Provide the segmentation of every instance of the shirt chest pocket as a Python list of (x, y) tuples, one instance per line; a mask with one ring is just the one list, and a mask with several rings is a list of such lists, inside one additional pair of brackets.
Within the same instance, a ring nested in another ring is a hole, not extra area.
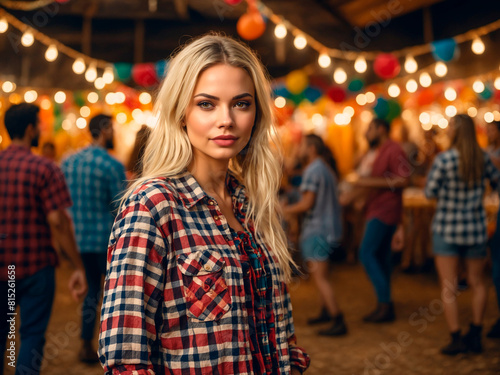
[(216, 321), (221, 319), (223, 315), (229, 311), (231, 306), (231, 299), (229, 291), (223, 275), (225, 263), (220, 253), (216, 250), (207, 249), (205, 250), (197, 251), (187, 255), (181, 255), (178, 260), (178, 266), (182, 275), (183, 285), (183, 290), (187, 305), (187, 316), (203, 321)]

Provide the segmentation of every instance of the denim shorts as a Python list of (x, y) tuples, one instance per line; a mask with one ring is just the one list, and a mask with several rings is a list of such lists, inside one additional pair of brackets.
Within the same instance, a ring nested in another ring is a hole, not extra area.
[(464, 258), (471, 258), (476, 259), (485, 258), (487, 255), (487, 244), (465, 245), (460, 245), (447, 243), (440, 234), (433, 233), (432, 241), (433, 245), (433, 251), (434, 255), (443, 256), (458, 256)]
[(301, 253), (304, 260), (317, 261), (325, 261), (329, 258), (333, 251), (334, 247), (326, 241), (325, 237), (318, 235), (313, 235), (301, 241), (300, 245), (301, 247)]

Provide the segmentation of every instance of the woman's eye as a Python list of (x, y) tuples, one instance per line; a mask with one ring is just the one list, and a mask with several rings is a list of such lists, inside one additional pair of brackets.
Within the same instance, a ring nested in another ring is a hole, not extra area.
[(203, 109), (210, 109), (212, 106), (213, 105), (209, 102), (204, 101), (199, 103), (198, 102), (198, 106)]
[(240, 108), (244, 109), (249, 107), (250, 105), (250, 103), (246, 101), (239, 101), (234, 105), (238, 108)]

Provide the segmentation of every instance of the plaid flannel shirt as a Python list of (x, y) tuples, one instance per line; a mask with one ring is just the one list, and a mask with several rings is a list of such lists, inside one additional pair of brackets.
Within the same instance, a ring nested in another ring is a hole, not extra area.
[(469, 187), (459, 176), (459, 155), (457, 149), (453, 148), (439, 154), (435, 159), (428, 176), (425, 188), (425, 193), (428, 198), (437, 198), (437, 207), (432, 226), (433, 231), (443, 237), (445, 241), (451, 244), (472, 246), (471, 245), (482, 244), (487, 241), (486, 214), (483, 203), (483, 199), (485, 188), (485, 179), (488, 179), (493, 189), (500, 183), (500, 171), (495, 168), (488, 155), (484, 153), (485, 163), (483, 178)]
[[(99, 355), (105, 371), (110, 374), (254, 374), (248, 323), (247, 302), (252, 296), (246, 295), (241, 257), (233, 238), (231, 230), (216, 201), (205, 193), (192, 175), (187, 172), (176, 178), (159, 178), (146, 182), (127, 199), (116, 218), (108, 248), (108, 266), (101, 315), (101, 328), (99, 342)], [(309, 366), (309, 356), (296, 345), (290, 298), (276, 259), (259, 236), (252, 234), (264, 255), (272, 276), (273, 310), (276, 321), (275, 338), (279, 361), (279, 374), (290, 374), (292, 366), (304, 371)], [(243, 186), (229, 174), (226, 183), (233, 200), (233, 210), (237, 219), (243, 223), (248, 203)]]
[(57, 266), (58, 258), (52, 244), (50, 227), (47, 220), (48, 213), (54, 210), (67, 208), (72, 204), (70, 196), (62, 173), (58, 167), (48, 159), (32, 154), (29, 148), (17, 145), (11, 145), (5, 150), (0, 153), (0, 281), (7, 281), (7, 267), (12, 264), (16, 266), (16, 279), (22, 279), (28, 277), (48, 266)]
[(110, 155), (103, 147), (89, 146), (65, 159), (61, 166), (66, 178), (69, 189), (74, 203), (70, 210), (74, 224), (77, 243), (81, 253), (96, 252), (102, 253), (106, 252), (111, 230), (121, 194), (126, 186), (126, 179), (124, 166)]

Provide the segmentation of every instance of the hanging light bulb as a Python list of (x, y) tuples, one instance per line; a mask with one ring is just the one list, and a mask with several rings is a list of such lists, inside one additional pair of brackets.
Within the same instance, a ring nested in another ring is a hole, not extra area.
[(339, 67), (334, 72), (333, 77), (334, 81), (338, 84), (342, 84), (342, 83), (346, 82), (347, 78), (347, 74), (346, 74), (345, 70)]
[(74, 73), (78, 74), (82, 74), (85, 70), (86, 66), (84, 61), (83, 58), (80, 57), (76, 59), (72, 66)]
[(399, 87), (396, 83), (392, 83), (388, 88), (388, 94), (392, 97), (394, 98), (399, 96), (401, 91)]
[(95, 63), (92, 63), (88, 68), (85, 73), (85, 79), (89, 82), (94, 82), (97, 78), (97, 72)]
[(301, 35), (297, 35), (294, 40), (294, 46), (298, 49), (300, 50), (304, 49), (307, 45), (307, 41), (305, 37)]
[(500, 77), (497, 77), (494, 82), (494, 86), (496, 90), (500, 90)]
[(152, 99), (152, 98), (150, 94), (146, 92), (142, 92), (139, 96), (139, 102), (144, 105), (151, 103)]
[(4, 17), (0, 19), (0, 33), (5, 33), (7, 31), (8, 27), (8, 23), (6, 19)]
[(449, 87), (445, 90), (444, 94), (445, 98), (449, 101), (453, 101), (457, 98), (457, 94), (455, 90), (451, 87)]
[(318, 59), (318, 63), (322, 68), (326, 68), (330, 66), (331, 62), (331, 59), (329, 55), (325, 53), (323, 53), (319, 55)]
[(418, 84), (414, 79), (410, 79), (406, 84), (406, 90), (411, 93), (412, 93), (416, 92), (418, 88)]
[(2, 85), (2, 89), (5, 93), (9, 93), (14, 91), (16, 89), (16, 85), (12, 82), (8, 81), (4, 81)]
[(95, 88), (99, 90), (103, 89), (105, 87), (105, 83), (103, 78), (101, 77), (99, 77), (95, 79), (94, 84)]
[(418, 69), (418, 65), (416, 61), (413, 56), (410, 55), (406, 58), (404, 66), (406, 72), (412, 74), (410, 73), (415, 73)]
[(34, 103), (38, 96), (38, 93), (34, 90), (29, 90), (24, 94), (24, 98), (25, 102), (30, 103)]
[(66, 94), (63, 91), (59, 91), (54, 95), (54, 99), (56, 103), (61, 104), (65, 102), (66, 98)]
[(437, 62), (435, 66), (435, 72), (436, 76), (441, 77), (443, 77), (447, 74), (448, 70), (447, 65), (442, 62)]
[(22, 35), (21, 40), (21, 44), (26, 47), (27, 47), (31, 46), (34, 42), (34, 37), (31, 31), (29, 30), (28, 30)]
[(430, 75), (427, 73), (425, 72), (421, 74), (419, 78), (419, 83), (420, 81), (421, 86), (425, 87), (429, 87), (432, 83), (432, 79)]
[(105, 84), (111, 84), (114, 80), (114, 76), (113, 67), (109, 66), (105, 68), (102, 78), (103, 78)]
[(362, 56), (360, 56), (356, 58), (354, 65), (355, 70), (359, 73), (363, 73), (367, 70), (367, 66), (366, 59)]
[(485, 88), (485, 86), (483, 82), (479, 80), (476, 80), (473, 84), (473, 88), (474, 92), (479, 93), (483, 92)]
[(285, 38), (287, 34), (287, 30), (284, 24), (280, 23), (276, 25), (274, 32), (275, 36), (279, 39), (281, 39)]
[(56, 60), (58, 56), (58, 51), (56, 45), (52, 44), (47, 48), (47, 49), (45, 53), (45, 58), (48, 62), (52, 62)]
[(485, 50), (485, 46), (481, 39), (481, 38), (478, 37), (473, 40), (471, 48), (474, 54), (478, 55), (483, 54)]

